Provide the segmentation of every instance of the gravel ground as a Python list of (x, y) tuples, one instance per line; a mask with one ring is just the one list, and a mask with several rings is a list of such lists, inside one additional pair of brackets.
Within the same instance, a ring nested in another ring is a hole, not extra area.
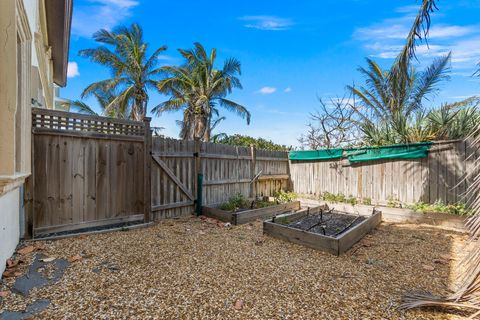
[[(34, 300), (50, 299), (49, 307), (35, 317), (41, 319), (452, 319), (464, 318), (433, 311), (417, 311), (400, 314), (395, 309), (403, 293), (411, 288), (425, 288), (437, 293), (444, 293), (453, 276), (451, 272), (458, 260), (458, 255), (466, 236), (447, 231), (423, 226), (383, 224), (343, 256), (338, 257), (262, 235), (261, 222), (228, 228), (212, 219), (192, 218), (163, 221), (149, 228), (123, 232), (118, 232), (36, 243), (47, 257), (70, 258), (71, 264), (61, 281), (51, 286), (33, 290), (27, 298), (10, 292), (0, 303), (0, 309), (21, 310)], [(23, 258), (28, 264), (39, 251), (34, 251)], [(2, 290), (11, 285), (12, 278), (4, 281)], [(454, 259), (446, 261), (452, 251)]]

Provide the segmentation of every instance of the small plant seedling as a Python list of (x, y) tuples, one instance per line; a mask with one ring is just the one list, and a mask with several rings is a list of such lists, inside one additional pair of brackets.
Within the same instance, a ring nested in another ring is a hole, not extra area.
[(288, 218), (286, 217), (277, 217), (274, 222), (279, 224), (286, 225), (289, 223), (288, 220)]
[(372, 203), (372, 199), (368, 197), (364, 197), (362, 200), (362, 204), (367, 205), (371, 205)]

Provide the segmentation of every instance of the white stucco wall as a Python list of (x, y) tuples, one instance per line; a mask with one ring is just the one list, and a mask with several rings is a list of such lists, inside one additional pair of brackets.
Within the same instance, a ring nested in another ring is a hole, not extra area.
[[(32, 34), (36, 32), (37, 31), (38, 17), (38, 7), (39, 1), (37, 0), (24, 0), (23, 2), (29, 23)], [(32, 45), (32, 66), (34, 66), (38, 67), (38, 62), (37, 53), (34, 45)]]
[(19, 214), (20, 210), (19, 205), (19, 188), (17, 188), (5, 194), (0, 196), (0, 274), (4, 271), (6, 260), (12, 256), (18, 243), (20, 235)]

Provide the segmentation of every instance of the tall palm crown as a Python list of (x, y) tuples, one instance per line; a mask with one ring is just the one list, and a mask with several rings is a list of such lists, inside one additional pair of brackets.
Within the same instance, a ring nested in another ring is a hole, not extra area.
[(403, 76), (398, 73), (394, 64), (390, 70), (383, 70), (376, 62), (371, 59), (367, 58), (368, 68), (359, 67), (359, 71), (365, 76), (366, 80), (365, 86), (358, 88), (350, 86), (348, 87), (355, 96), (359, 98), (366, 111), (370, 112), (371, 119), (383, 121), (388, 121), (397, 114), (402, 114), (409, 117), (413, 112), (424, 109), (422, 102), (429, 99), (429, 96), (437, 91), (437, 86), (440, 81), (448, 79), (449, 63), (451, 57), (451, 53), (434, 60), (432, 64), (422, 72), (419, 72), (409, 64), (406, 76)]
[(93, 83), (86, 88), (82, 94), (82, 98), (100, 91), (104, 91), (117, 90), (119, 94), (112, 100), (106, 108), (106, 110), (116, 105), (129, 105), (131, 111), (130, 118), (136, 120), (142, 120), (147, 112), (147, 105), (149, 97), (148, 92), (148, 88), (156, 88), (158, 82), (157, 78), (161, 68), (157, 68), (159, 54), (166, 50), (166, 46), (158, 47), (149, 58), (148, 53), (149, 45), (143, 39), (143, 32), (140, 26), (134, 23), (129, 27), (120, 27), (112, 31), (101, 29), (93, 35), (94, 40), (104, 45), (93, 49), (86, 49), (79, 52), (80, 56), (87, 57), (92, 61), (108, 67), (112, 74), (112, 78)]
[(183, 110), (183, 117), (182, 128), (180, 136), (184, 139), (200, 138), (204, 141), (209, 141), (212, 129), (212, 118), (219, 115), (219, 106), (235, 113), (250, 123), (250, 114), (244, 106), (226, 98), (235, 88), (242, 88), (240, 81), (237, 76), (241, 74), (241, 65), (238, 60), (231, 58), (225, 61), (222, 69), (215, 69), (216, 50), (212, 49), (209, 55), (200, 43), (195, 43), (195, 48), (188, 50), (178, 49), (186, 62), (180, 67), (162, 67), (166, 77), (159, 82), (157, 87), (159, 91), (171, 97), (157, 106), (152, 111), (158, 114), (165, 112)]
[(359, 100), (360, 107), (356, 105), (350, 106), (355, 110), (355, 114), (359, 119), (360, 128), (364, 135), (364, 141), (371, 145), (376, 145), (462, 138), (468, 135), (473, 131), (480, 114), (473, 108), (465, 108), (479, 103), (478, 98), (473, 97), (457, 102), (444, 104), (439, 108), (433, 108), (425, 105), (438, 90), (438, 84), (442, 81), (448, 79), (449, 65), (451, 53), (435, 59), (424, 71), (417, 71), (413, 66), (409, 65), (405, 74), (399, 73), (395, 63), (389, 70), (384, 70), (373, 60), (367, 59), (368, 67), (358, 69), (366, 78), (365, 85), (358, 88), (352, 86), (348, 87)]

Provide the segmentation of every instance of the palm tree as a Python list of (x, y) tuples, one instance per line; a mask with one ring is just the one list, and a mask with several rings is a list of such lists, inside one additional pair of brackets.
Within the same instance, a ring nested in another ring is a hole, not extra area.
[[(113, 104), (118, 95), (115, 94), (111, 91), (98, 90), (92, 93), (96, 100), (101, 112), (100, 114), (108, 117), (128, 119), (131, 115), (131, 109), (126, 102), (128, 101), (118, 101)], [(85, 102), (81, 100), (70, 100), (63, 103), (62, 105), (71, 109), (79, 113), (91, 115), (98, 115), (94, 108)], [(122, 102), (122, 104), (118, 103)]]
[(108, 79), (102, 80), (91, 84), (84, 90), (81, 96), (83, 98), (99, 91), (106, 91), (117, 90), (119, 94), (104, 109), (108, 109), (113, 105), (128, 105), (131, 112), (129, 118), (139, 121), (143, 119), (147, 112), (147, 104), (149, 99), (148, 88), (156, 88), (158, 84), (157, 77), (162, 69), (157, 67), (158, 61), (158, 57), (162, 52), (166, 50), (166, 46), (158, 47), (149, 57), (148, 54), (149, 45), (143, 39), (143, 33), (142, 29), (139, 25), (134, 23), (129, 28), (123, 26), (113, 30), (109, 31), (102, 29), (94, 34), (93, 38), (102, 45), (98, 48), (81, 50), (78, 55), (89, 58), (92, 61), (108, 67), (112, 73), (112, 77)]
[(183, 110), (182, 130), (180, 135), (181, 139), (191, 139), (198, 138), (204, 141), (210, 141), (213, 116), (219, 116), (219, 106), (233, 112), (246, 120), (248, 125), (250, 121), (250, 112), (243, 106), (225, 97), (236, 88), (242, 88), (240, 81), (237, 76), (241, 74), (241, 65), (237, 59), (231, 58), (225, 61), (222, 69), (215, 69), (216, 49), (212, 49), (208, 56), (201, 43), (194, 43), (195, 48), (188, 50), (178, 49), (186, 62), (180, 67), (168, 67), (161, 68), (167, 76), (159, 82), (157, 87), (160, 92), (171, 97), (167, 100), (161, 103), (152, 110), (158, 115), (164, 112)]
[[(360, 106), (351, 105), (359, 119), (360, 128), (364, 134), (366, 142), (374, 145), (425, 141), (462, 138), (470, 134), (473, 129), (470, 121), (464, 117), (465, 113), (475, 115), (476, 113), (474, 109), (467, 111), (466, 107), (478, 103), (478, 97), (472, 97), (458, 102), (443, 104), (439, 109), (428, 109), (425, 105), (438, 90), (437, 85), (442, 81), (448, 79), (449, 65), (451, 53), (436, 59), (424, 71), (419, 72), (412, 66), (408, 66), (406, 75), (397, 72), (395, 64), (388, 70), (384, 70), (373, 60), (367, 59), (368, 68), (360, 68), (359, 70), (366, 78), (366, 86), (357, 88), (352, 86), (348, 87), (351, 91), (360, 101)], [(465, 126), (455, 126), (456, 132), (450, 130), (451, 126), (459, 121), (462, 116), (467, 121)]]

